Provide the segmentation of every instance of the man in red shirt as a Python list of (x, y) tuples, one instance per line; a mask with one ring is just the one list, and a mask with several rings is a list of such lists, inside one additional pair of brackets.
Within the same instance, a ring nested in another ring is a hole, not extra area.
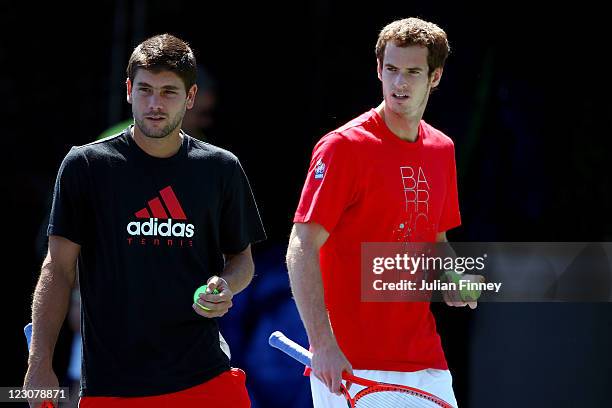
[[(360, 302), (360, 254), (362, 242), (445, 242), (448, 230), (460, 225), (453, 140), (422, 120), (431, 90), (439, 84), (449, 49), (446, 33), (436, 25), (413, 17), (392, 22), (381, 31), (376, 47), (378, 77), (381, 81), (384, 99), (381, 104), (326, 135), (315, 146), (306, 180), (295, 216), (287, 256), (288, 269), (293, 293), (313, 351), (311, 383), (315, 408), (346, 406), (343, 398), (338, 397), (342, 371), (377, 380), (415, 386), (437, 395), (456, 406), (451, 377), (428, 302)], [(447, 302), (454, 306), (466, 306), (467, 302)]]

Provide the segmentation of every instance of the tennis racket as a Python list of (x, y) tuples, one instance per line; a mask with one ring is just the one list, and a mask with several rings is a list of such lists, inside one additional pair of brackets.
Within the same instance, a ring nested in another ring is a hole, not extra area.
[(30, 347), (32, 333), (33, 325), (30, 321), (24, 328), (24, 334), (26, 338), (28, 349), (29, 351)]
[[(342, 377), (346, 381), (366, 387), (351, 397), (345, 385), (341, 385), (341, 391), (347, 402), (348, 408), (453, 408), (453, 406), (436, 396), (413, 387), (378, 382), (351, 375), (345, 372)], [(282, 351), (306, 366), (311, 367), (312, 353), (286, 337), (281, 331), (275, 331), (269, 338), (269, 345)]]

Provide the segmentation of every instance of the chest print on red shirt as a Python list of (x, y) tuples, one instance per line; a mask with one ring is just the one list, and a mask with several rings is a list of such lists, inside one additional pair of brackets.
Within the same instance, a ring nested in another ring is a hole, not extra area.
[(409, 241), (414, 242), (425, 240), (430, 233), (432, 227), (429, 221), (429, 210), (430, 186), (422, 166), (401, 166), (400, 171), (404, 197), (404, 212), (394, 230), (394, 240), (400, 242), (405, 242)]

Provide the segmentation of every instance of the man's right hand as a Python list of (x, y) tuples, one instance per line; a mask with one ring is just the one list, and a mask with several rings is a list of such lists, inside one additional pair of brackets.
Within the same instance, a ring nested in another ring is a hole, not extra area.
[[(346, 372), (352, 375), (353, 374), (351, 365), (335, 341), (328, 345), (316, 348), (313, 347), (312, 367), (312, 373), (327, 386), (330, 392), (341, 396), (340, 388), (342, 377), (342, 373)], [(347, 381), (346, 388), (349, 389), (351, 384)]]
[[(26, 374), (23, 387), (25, 389), (55, 389), (59, 388), (59, 382), (57, 377), (52, 368), (35, 367), (30, 365)], [(32, 401), (28, 401), (31, 408), (37, 408), (43, 405), (41, 401), (36, 402)], [(58, 401), (53, 399), (53, 406), (58, 407)]]

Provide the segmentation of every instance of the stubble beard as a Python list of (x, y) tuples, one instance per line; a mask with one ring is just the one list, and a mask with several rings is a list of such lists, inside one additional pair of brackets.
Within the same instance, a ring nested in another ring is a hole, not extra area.
[(183, 111), (177, 113), (168, 124), (161, 129), (153, 129), (149, 127), (146, 123), (144, 119), (137, 118), (135, 114), (134, 116), (135, 122), (141, 132), (145, 136), (149, 138), (156, 139), (162, 139), (166, 137), (176, 130), (182, 121), (186, 110), (184, 106)]
[(404, 107), (394, 102), (393, 96), (389, 95), (389, 99), (393, 102), (391, 103), (386, 103), (393, 112), (395, 114), (402, 117), (411, 118), (420, 115), (422, 116), (426, 106), (431, 89), (431, 85), (428, 85), (427, 90), (423, 95), (417, 106), (404, 106)]

